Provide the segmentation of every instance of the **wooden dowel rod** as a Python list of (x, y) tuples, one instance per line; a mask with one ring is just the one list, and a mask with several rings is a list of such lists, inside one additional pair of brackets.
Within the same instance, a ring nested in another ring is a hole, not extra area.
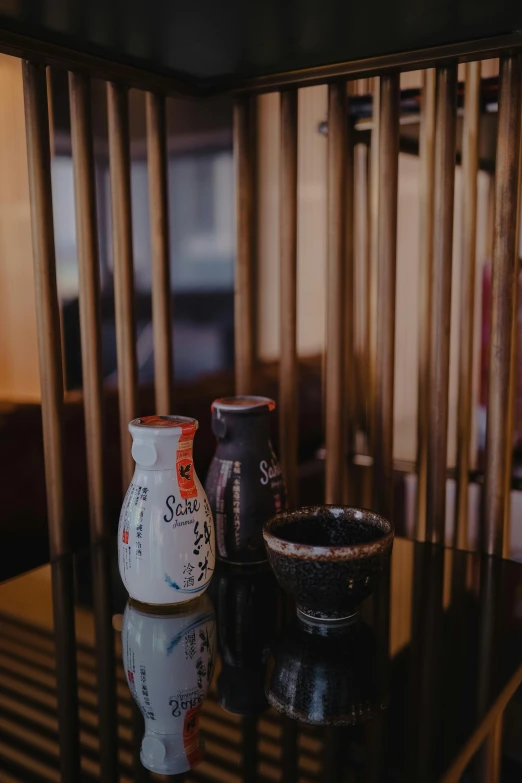
[(103, 387), (101, 331), (100, 281), (94, 159), (91, 114), (90, 80), (87, 75), (69, 72), (69, 90), (71, 121), (71, 136), (75, 192), (76, 228), (79, 276), (79, 300), (81, 335), (83, 392), (85, 419), (88, 487), (91, 540), (96, 541), (108, 534), (105, 515), (105, 485), (103, 415)]
[(255, 146), (253, 141), (255, 136), (255, 98), (248, 95), (239, 96), (234, 107), (234, 145), (236, 188), (236, 227), (237, 237), (235, 283), (235, 360), (236, 394), (248, 394), (253, 392), (253, 381), (255, 342), (254, 263), (254, 228)]
[(281, 146), (280, 169), (280, 346), (279, 403), (280, 455), (287, 488), (287, 501), (289, 509), (295, 507), (297, 500), (298, 420), (298, 371), (297, 348), (297, 171), (298, 127), (298, 91), (294, 89), (281, 93)]
[(443, 543), (445, 529), (448, 420), (449, 366), (451, 305), (453, 218), (456, 138), (456, 116), (457, 70), (456, 64), (437, 68), (437, 85), (435, 131), (433, 255), (430, 280), (428, 382), (426, 517), (426, 539), (433, 543)]
[(379, 175), (378, 252), (377, 310), (379, 327), (377, 331), (375, 376), (374, 481), (374, 509), (388, 516), (392, 515), (393, 489), (393, 434), (396, 278), (397, 216), (399, 135), (399, 107), (400, 85), (399, 74), (381, 76), (380, 83)]
[(343, 386), (345, 401), (345, 424), (343, 452), (344, 458), (343, 503), (354, 505), (356, 497), (356, 480), (352, 465), (357, 427), (357, 407), (358, 403), (355, 337), (356, 319), (355, 272), (355, 229), (354, 206), (355, 180), (355, 151), (350, 126), (347, 120), (345, 180), (345, 211), (344, 226), (345, 238), (344, 242), (345, 256), (344, 262), (345, 266), (344, 279), (345, 284), (344, 303), (345, 312), (343, 341), (344, 345), (343, 368), (344, 373)]
[(423, 84), (420, 131), (420, 209), (419, 228), (420, 238), (418, 315), (419, 323), (418, 340), (418, 402), (417, 425), (417, 464), (418, 474), (417, 507), (415, 537), (419, 540), (425, 540), (426, 532), (427, 439), (428, 413), (428, 359), (430, 351), (429, 340), (430, 308), (430, 297), (429, 292), (433, 255), (433, 217), (435, 126), (436, 69), (428, 69), (423, 72)]
[(152, 313), (154, 348), (155, 388), (156, 413), (163, 415), (171, 413), (173, 396), (172, 301), (169, 254), (168, 174), (167, 141), (165, 107), (165, 98), (148, 92), (146, 98), (148, 170), (150, 217), (152, 282)]
[(345, 450), (345, 424), (346, 420), (344, 378), (345, 288), (345, 249), (347, 130), (347, 102), (345, 82), (335, 82), (328, 86), (328, 201), (327, 231), (328, 251), (327, 278), (326, 370), (326, 481), (325, 494), (327, 503), (342, 503)]
[(368, 335), (369, 339), (368, 362), (368, 424), (369, 446), (370, 455), (374, 457), (374, 435), (376, 406), (375, 389), (376, 353), (378, 324), (377, 305), (378, 261), (378, 235), (379, 187), (379, 143), (380, 111), (380, 77), (374, 77), (372, 88), (373, 92), (372, 121), (373, 125), (371, 133), (369, 191), (369, 229), (370, 261), (368, 295)]
[(52, 563), (52, 583), (55, 645), (56, 649), (61, 780), (80, 780), (80, 761), (77, 674), (75, 647), (74, 585), (70, 548), (70, 530), (64, 515), (63, 456), (63, 383), (59, 307), (58, 303), (53, 222), (49, 127), (45, 66), (23, 61), (23, 80), (32, 235), (39, 362), (42, 402), (42, 417), (50, 551)]
[(69, 531), (64, 512), (63, 459), (63, 381), (59, 307), (57, 290), (50, 159), (49, 121), (48, 115), (46, 73), (44, 66), (27, 61), (23, 62), (23, 79), (33, 256), (41, 393), (48, 522), (51, 558), (55, 558), (67, 552), (70, 546)]
[(491, 328), (486, 439), (486, 465), (482, 549), (489, 554), (503, 555), (504, 528), (509, 524), (509, 497), (513, 442), (512, 418), (513, 396), (511, 392), (514, 369), (514, 347), (518, 281), (518, 258), (517, 235), (520, 144), (521, 78), (519, 56), (512, 55), (501, 58), (495, 185), (495, 214), (491, 293)]
[(131, 197), (129, 129), (128, 122), (128, 97), (126, 88), (113, 83), (107, 83), (110, 170), (115, 308), (121, 452), (123, 488), (125, 492), (132, 477), (134, 466), (131, 453), (131, 441), (127, 425), (137, 415), (138, 393), (138, 373), (136, 351), (136, 337), (134, 313), (134, 288)]
[(463, 141), (462, 178), (462, 246), (461, 265), (458, 404), (457, 433), (457, 491), (454, 542), (457, 547), (467, 548), (468, 516), (469, 512), (468, 495), (472, 422), (473, 353), (477, 216), (479, 115), (480, 101), (480, 62), (466, 64)]

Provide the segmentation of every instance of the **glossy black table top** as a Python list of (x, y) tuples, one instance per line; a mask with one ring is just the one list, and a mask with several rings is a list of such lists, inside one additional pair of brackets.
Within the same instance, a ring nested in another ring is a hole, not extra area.
[[(139, 761), (145, 721), (133, 702), (122, 661), (121, 623), (127, 628), (125, 638), (127, 679), (130, 669), (128, 647), (149, 638), (168, 640), (169, 655), (178, 644), (179, 657), (149, 659), (147, 691), (142, 667), (132, 680), (141, 697), (154, 700), (154, 686), (173, 709), (189, 710), (180, 700), (191, 677), (199, 677), (199, 701), (191, 718), (197, 717), (205, 747), (202, 762), (183, 775), (159, 777), (195, 781), (443, 781), (465, 745), (479, 736), (486, 717), (513, 693), (522, 678), (522, 564), (395, 539), (390, 577), (363, 607), (357, 623), (334, 635), (299, 623), (290, 600), (281, 594), (268, 567), (246, 570), (218, 564), (204, 607), (192, 604), (179, 613), (151, 614), (137, 606), (122, 617), (128, 599), (119, 578), (113, 541), (0, 584), (0, 781), (157, 780)], [(146, 614), (146, 632), (129, 630), (131, 612)], [(212, 643), (212, 662), (198, 648), (201, 628)], [(170, 638), (172, 621), (182, 629)]]

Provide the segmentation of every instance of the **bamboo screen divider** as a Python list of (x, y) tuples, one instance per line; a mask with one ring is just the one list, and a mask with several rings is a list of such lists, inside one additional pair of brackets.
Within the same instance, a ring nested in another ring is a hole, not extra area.
[[(419, 498), (417, 538), (443, 542), (446, 508), (449, 351), (456, 129), (457, 58), (443, 51), (429, 60), (418, 56), (416, 64), (424, 66), (420, 151), (422, 178), (420, 278), (420, 333), (418, 447)], [(281, 318), (280, 409), (281, 455), (292, 504), (297, 503), (298, 398), (297, 329), (297, 189), (298, 87), (321, 81), (321, 68), (310, 74), (287, 74), (237, 94), (234, 112), (237, 215), (235, 314), (236, 391), (241, 394), (255, 392), (256, 337), (255, 330), (256, 267), (255, 90), (284, 88), (281, 94), (280, 312)], [(509, 523), (509, 486), (514, 386), (521, 89), (521, 69), (519, 52), (491, 45), (468, 56), (483, 57), (501, 54), (492, 286), (492, 323), (483, 524), (483, 551), (502, 554)], [(369, 341), (366, 391), (369, 399), (369, 444), (373, 463), (373, 506), (391, 514), (393, 482), (393, 416), (400, 69), (414, 67), (410, 57), (397, 57), (394, 67), (369, 63), (365, 75), (373, 76), (374, 110), (369, 187)], [(327, 306), (325, 384), (326, 501), (336, 503), (350, 498), (349, 467), (354, 450), (353, 327), (354, 280), (353, 245), (354, 162), (347, 111), (348, 99), (347, 78), (364, 75), (364, 63), (323, 72), (328, 77)], [(48, 503), (52, 556), (69, 551), (68, 525), (64, 513), (62, 430), (63, 379), (52, 220), (48, 109), (45, 65), (24, 61), (24, 83)], [(100, 300), (89, 75), (71, 72), (69, 78), (80, 284), (80, 304), (91, 532), (94, 541), (107, 534), (102, 442), (103, 394), (101, 371)], [(123, 485), (127, 486), (133, 469), (126, 424), (139, 413), (133, 289), (132, 229), (127, 84), (107, 82), (113, 246)], [(463, 156), (463, 259), (459, 314), (460, 332), (458, 428), (458, 518), (455, 542), (464, 545), (470, 446), (473, 309), (477, 192), (480, 61), (467, 63)], [(168, 227), (165, 95), (153, 90), (147, 94), (147, 135), (150, 197), (153, 317), (157, 409), (165, 413), (174, 403)]]

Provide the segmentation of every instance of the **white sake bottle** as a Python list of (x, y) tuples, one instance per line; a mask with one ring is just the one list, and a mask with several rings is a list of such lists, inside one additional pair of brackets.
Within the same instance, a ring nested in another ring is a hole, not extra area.
[(212, 604), (206, 595), (192, 603), (174, 608), (171, 612), (154, 613), (146, 608), (129, 602), (125, 610), (122, 626), (122, 640), (123, 662), (129, 689), (144, 717), (145, 727), (140, 756), (142, 764), (150, 771), (168, 775), (181, 774), (195, 767), (202, 760), (203, 746), (199, 731), (199, 713), (212, 679), (215, 659), (216, 624)]
[(132, 455), (136, 463), (135, 473), (124, 500), (119, 520), (118, 541), (118, 560), (121, 577), (130, 596), (140, 602), (153, 605), (169, 605), (188, 601), (202, 594), (209, 585), (215, 564), (214, 524), (207, 496), (194, 470), (193, 455), (193, 439), (199, 423), (194, 419), (178, 416), (150, 416), (133, 420), (128, 426), (133, 439)]

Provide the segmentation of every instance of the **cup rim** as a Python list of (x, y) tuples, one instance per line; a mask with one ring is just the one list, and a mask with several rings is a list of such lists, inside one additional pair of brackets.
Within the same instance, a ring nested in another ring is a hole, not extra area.
[[(297, 557), (330, 560), (341, 560), (375, 554), (384, 550), (392, 543), (395, 533), (393, 523), (383, 516), (368, 509), (345, 505), (333, 504), (321, 504), (323, 505), (304, 506), (292, 511), (283, 511), (273, 516), (264, 523), (263, 530), (263, 537), (267, 548), (280, 554)], [(342, 516), (348, 521), (360, 515), (377, 523), (379, 527), (384, 528), (383, 536), (368, 542), (362, 542), (349, 545), (330, 545), (326, 546), (306, 544), (289, 541), (278, 536), (275, 532), (280, 525), (287, 521), (305, 517), (318, 516), (318, 512), (326, 511), (337, 512), (337, 516)]]
[(227, 396), (218, 398), (213, 401), (211, 407), (211, 412), (217, 411), (244, 414), (262, 412), (271, 412), (275, 409), (276, 405), (275, 401), (270, 397), (254, 395), (236, 395), (234, 396)]

